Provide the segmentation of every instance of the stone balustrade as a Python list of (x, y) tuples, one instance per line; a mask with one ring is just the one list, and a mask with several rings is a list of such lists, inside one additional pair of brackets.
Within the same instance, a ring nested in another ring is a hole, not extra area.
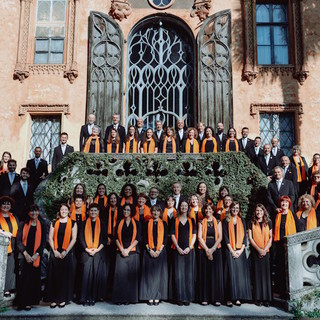
[(7, 262), (7, 257), (9, 240), (8, 237), (7, 237), (0, 235), (0, 262), (1, 260), (0, 267), (0, 307), (3, 303), (4, 297), (4, 291), (6, 274)]

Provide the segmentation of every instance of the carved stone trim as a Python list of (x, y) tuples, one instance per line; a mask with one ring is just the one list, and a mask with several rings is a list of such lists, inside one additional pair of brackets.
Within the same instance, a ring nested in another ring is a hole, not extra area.
[(69, 104), (25, 104), (19, 106), (19, 116), (25, 115), (27, 113), (62, 113), (65, 115), (70, 114), (70, 108)]
[(291, 246), (296, 244), (320, 239), (320, 228), (316, 228), (318, 229), (314, 229), (306, 231), (300, 232), (296, 234), (289, 236), (285, 237), (286, 239), (286, 244), (287, 246)]
[(212, 0), (194, 0), (194, 2), (190, 15), (191, 17), (195, 17), (197, 15), (199, 19), (201, 22), (205, 20), (209, 16), (211, 5)]
[(33, 73), (32, 74), (36, 75), (45, 74), (59, 74), (63, 73), (66, 69), (66, 65), (62, 64), (35, 64), (29, 66), (29, 71)]
[(303, 105), (301, 103), (293, 104), (284, 104), (271, 103), (267, 104), (251, 104), (250, 107), (250, 115), (253, 116), (260, 112), (275, 112), (273, 113), (282, 112), (296, 112), (299, 116), (303, 114), (304, 113), (303, 109)]
[(131, 15), (132, 11), (131, 5), (129, 1), (130, 0), (112, 0), (110, 8), (109, 14), (113, 19), (121, 21), (124, 19), (126, 19)]
[(244, 61), (245, 61), (242, 73), (242, 80), (247, 81), (250, 86), (261, 73), (266, 75), (270, 74), (278, 76), (288, 76), (292, 75), (293, 78), (297, 79), (300, 85), (303, 85), (309, 74), (308, 68), (306, 64), (306, 58), (304, 40), (303, 36), (304, 32), (303, 17), (303, 13), (301, 7), (301, 0), (292, 0), (288, 1), (288, 8), (289, 13), (292, 13), (291, 18), (292, 23), (289, 24), (290, 34), (293, 34), (290, 38), (290, 56), (293, 61), (291, 61), (291, 65), (284, 66), (280, 65), (257, 65), (256, 40), (256, 4), (257, 0), (241, 0), (243, 24), (245, 38), (244, 45), (245, 53)]

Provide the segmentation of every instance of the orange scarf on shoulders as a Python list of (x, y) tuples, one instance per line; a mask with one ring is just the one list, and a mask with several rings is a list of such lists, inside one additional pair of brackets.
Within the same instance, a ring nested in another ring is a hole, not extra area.
[(91, 248), (97, 249), (99, 246), (99, 242), (101, 229), (101, 225), (99, 217), (96, 218), (93, 241), (92, 240), (92, 221), (91, 217), (89, 217), (86, 222), (84, 231), (85, 241), (88, 249), (93, 249)]
[[(124, 206), (126, 204), (126, 200), (124, 196), (121, 201), (121, 204), (119, 205)], [(130, 202), (128, 203), (133, 204), (133, 198), (131, 195), (130, 200)]]
[[(316, 212), (314, 208), (312, 208), (308, 215), (307, 220), (307, 230), (311, 230), (312, 229), (317, 228), (317, 221)], [(302, 210), (301, 210), (297, 212), (297, 216), (299, 220), (300, 219), (302, 215)]]
[[(12, 227), (12, 237), (16, 238), (18, 229), (18, 225), (14, 215), (9, 212), (9, 217)], [(6, 232), (10, 232), (9, 227), (5, 219), (1, 213), (0, 214), (0, 226), (2, 230)], [(9, 239), (8, 252), (8, 254), (13, 252), (12, 244), (11, 243), (11, 239)]]
[[(297, 171), (297, 182), (301, 182), (306, 180), (305, 166), (303, 161), (300, 155), (298, 156), (300, 161), (300, 165), (299, 165), (299, 164), (296, 159), (296, 156), (294, 156), (292, 157), (295, 163), (295, 164)], [(301, 164), (301, 169), (300, 171), (300, 166)]]
[(125, 148), (125, 153), (130, 153), (130, 143), (131, 141), (132, 140), (133, 141), (132, 148), (132, 153), (137, 153), (138, 151), (138, 147), (137, 149), (138, 143), (137, 141), (134, 137), (133, 139), (129, 140), (126, 141)]
[[(288, 210), (288, 212), (286, 216), (285, 231), (285, 236), (291, 235), (296, 233), (296, 226), (294, 218), (292, 213), (291, 210)], [(280, 241), (280, 229), (281, 219), (282, 213), (281, 212), (277, 214), (275, 222), (274, 231), (274, 240), (275, 242)]]
[[(76, 221), (77, 221), (76, 216), (76, 212), (74, 203), (73, 202), (70, 206), (70, 212), (71, 212), (70, 216), (71, 220)], [(86, 204), (84, 203), (81, 208), (81, 221), (85, 221), (86, 219)]]
[[(104, 195), (104, 207), (107, 207), (107, 197), (108, 196)], [(97, 196), (96, 196), (94, 200), (94, 203), (98, 204), (99, 202), (99, 198), (101, 197)]]
[[(164, 210), (162, 220), (167, 223), (168, 226), (168, 208), (164, 208), (166, 209)], [(175, 208), (173, 208), (173, 213), (172, 217), (175, 218), (177, 217), (177, 212)]]
[(219, 200), (216, 207), (216, 211), (223, 210), (224, 206), (223, 204), (223, 200)]
[[(268, 243), (270, 239), (270, 229), (268, 223), (266, 226), (263, 222), (262, 229), (260, 227), (259, 221), (258, 223), (252, 223), (252, 236), (254, 241), (257, 245), (259, 248), (264, 249)], [(267, 251), (269, 252), (269, 248)]]
[[(112, 143), (107, 143), (107, 153), (112, 153), (112, 144), (114, 143), (110, 142)], [(120, 143), (116, 143), (116, 149), (115, 153), (118, 154), (119, 152), (119, 147)]]
[[(157, 242), (156, 251), (159, 251), (164, 241), (164, 227), (163, 222), (159, 217), (158, 221), (157, 230)], [(155, 248), (153, 236), (153, 218), (151, 218), (148, 223), (148, 244), (150, 249), (154, 249)]]
[[(204, 218), (201, 223), (202, 223), (202, 238), (206, 244), (207, 233), (207, 229), (208, 219), (206, 218)], [(218, 228), (218, 223), (215, 217), (212, 217), (214, 226), (215, 234), (215, 242), (217, 241), (219, 237)], [(218, 248), (221, 248), (221, 242), (218, 246)], [(200, 244), (199, 245), (199, 249), (203, 249)]]
[[(192, 230), (193, 232), (192, 223), (192, 219), (188, 217), (187, 220), (188, 220), (187, 223), (189, 223), (189, 246), (192, 250), (194, 248), (190, 246), (192, 245), (191, 244), (193, 235)], [(178, 244), (179, 230), (180, 217), (179, 217), (175, 219), (175, 237)], [(172, 243), (172, 248), (175, 249), (177, 248)]]
[(236, 240), (235, 237), (234, 226), (233, 221), (233, 217), (231, 217), (229, 222), (228, 223), (228, 228), (229, 238), (230, 244), (233, 250), (241, 249), (242, 245), (243, 245), (244, 235), (244, 227), (242, 221), (242, 219), (238, 216), (237, 215), (236, 224)]
[(6, 168), (4, 164), (2, 164), (1, 167), (0, 171), (0, 175), (6, 173), (8, 173), (9, 172), (8, 167), (8, 165), (6, 165)]
[(195, 211), (193, 207), (191, 207), (190, 214), (190, 218), (192, 218), (193, 219), (195, 223), (200, 223), (198, 222), (202, 221), (203, 217), (202, 211), (199, 205), (198, 208), (198, 221), (196, 221), (196, 215)]
[(108, 219), (108, 235), (110, 235), (114, 236), (115, 234), (115, 230), (117, 222), (118, 213), (118, 209), (116, 206), (114, 212), (113, 222), (111, 225), (111, 216), (112, 218), (111, 211), (111, 207), (109, 208)]
[[(125, 221), (124, 217), (120, 222), (118, 228), (117, 234), (119, 243), (123, 248), (122, 237), (122, 231), (123, 225)], [(133, 226), (133, 231), (131, 243), (131, 246), (136, 239), (137, 233), (137, 228), (135, 220), (132, 218), (131, 217), (131, 222)], [(130, 250), (132, 251), (136, 251), (136, 247), (134, 247)]]
[[(64, 237), (62, 247), (63, 250), (66, 250), (70, 244), (72, 231), (72, 221), (69, 217), (67, 220)], [(60, 224), (60, 219), (57, 219), (56, 223), (55, 221), (54, 232), (54, 249), (57, 250), (58, 248), (58, 232)]]
[[(163, 148), (162, 153), (166, 153), (166, 150), (168, 139), (167, 135), (164, 139), (163, 146)], [(176, 143), (174, 138), (172, 138), (172, 153), (175, 154), (176, 152)]]
[(221, 223), (226, 217), (227, 211), (226, 207), (225, 209), (223, 209), (220, 215), (220, 219)]
[[(149, 221), (151, 218), (151, 213), (150, 208), (146, 205), (144, 205), (144, 218), (145, 222)], [(140, 221), (139, 207), (137, 205), (136, 208), (136, 212), (134, 218), (136, 221)]]
[[(93, 140), (93, 136), (90, 136), (87, 141), (86, 140), (85, 146), (83, 150), (84, 153), (89, 153), (91, 142)], [(99, 153), (100, 151), (100, 143), (99, 138), (100, 137), (96, 136), (95, 149), (95, 153)]]
[(151, 138), (149, 145), (149, 149), (148, 146), (148, 141), (145, 141), (143, 144), (143, 149), (144, 153), (154, 153), (155, 151), (155, 142), (153, 138)]
[[(199, 153), (199, 144), (197, 140), (195, 139), (193, 139), (193, 153)], [(190, 145), (191, 145), (190, 140), (188, 137), (186, 140), (186, 145), (185, 149), (186, 147), (185, 153), (190, 153), (190, 148), (191, 150)]]
[[(206, 144), (208, 139), (206, 138), (205, 138), (202, 143), (201, 152), (204, 153), (206, 152), (205, 149)], [(217, 151), (217, 142), (215, 138), (213, 136), (212, 139), (214, 146), (213, 153), (216, 153)]]
[[(226, 142), (225, 152), (230, 152), (229, 148), (230, 140), (232, 139), (228, 138)], [(234, 141), (236, 150), (235, 152), (237, 152), (238, 154), (239, 150), (239, 145), (237, 139), (232, 140)]]

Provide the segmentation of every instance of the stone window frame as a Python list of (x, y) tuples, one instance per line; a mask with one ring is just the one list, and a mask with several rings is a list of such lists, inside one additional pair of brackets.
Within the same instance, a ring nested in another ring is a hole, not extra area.
[(14, 72), (14, 79), (18, 79), (21, 83), (32, 74), (34, 75), (45, 74), (63, 74), (63, 77), (68, 79), (71, 84), (78, 76), (77, 52), (78, 46), (78, 37), (79, 31), (76, 26), (79, 25), (79, 6), (80, 0), (67, 0), (66, 30), (65, 41), (64, 64), (33, 64), (34, 55), (35, 33), (35, 25), (37, 0), (20, 0), (20, 22), (18, 40), (18, 46), (17, 59)]
[[(298, 81), (300, 85), (303, 85), (309, 74), (308, 68), (306, 64), (306, 54), (305, 45), (303, 37), (304, 31), (304, 19), (301, 7), (301, 0), (285, 0), (288, 5), (289, 25), (289, 35), (290, 39), (289, 44), (290, 64), (286, 65), (257, 65), (257, 52), (256, 21), (256, 4), (260, 0), (242, 0), (241, 4), (242, 8), (242, 15), (244, 35), (244, 65), (242, 75), (242, 80), (247, 81), (250, 86), (258, 76), (271, 73), (273, 75), (280, 76), (291, 75)], [(283, 3), (284, 0), (274, 0), (269, 3)]]

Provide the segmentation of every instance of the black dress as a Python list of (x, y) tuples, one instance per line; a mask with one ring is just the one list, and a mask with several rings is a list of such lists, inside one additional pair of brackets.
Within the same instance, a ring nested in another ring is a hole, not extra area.
[[(54, 254), (51, 249), (49, 265), (48, 266), (46, 289), (44, 297), (44, 301), (49, 302), (55, 302), (57, 303), (68, 302), (72, 300), (74, 285), (74, 278), (75, 274), (74, 269), (74, 255), (72, 250), (68, 253), (64, 259), (55, 258)], [(62, 248), (66, 226), (67, 223), (60, 223), (57, 237), (58, 241), (58, 246), (57, 251), (61, 252), (65, 251)], [(72, 221), (72, 229), (74, 226), (75, 221)], [(55, 222), (53, 222), (52, 226), (54, 229)]]
[[(116, 256), (115, 268), (112, 299), (114, 303), (120, 304), (121, 303), (137, 303), (139, 296), (138, 292), (139, 280), (140, 260), (139, 253), (139, 245), (136, 245), (136, 251), (131, 251), (128, 257), (123, 257), (119, 251), (117, 251)], [(131, 244), (133, 233), (133, 224), (131, 221), (128, 227), (125, 221), (124, 221), (121, 234), (122, 234), (122, 241), (124, 249), (128, 248)], [(135, 240), (140, 241), (141, 237), (141, 231), (139, 222), (135, 222), (136, 224), (137, 231)], [(119, 223), (116, 229), (116, 235), (119, 225)]]
[[(81, 289), (79, 297), (79, 302), (92, 301), (96, 301), (99, 299), (105, 299), (106, 295), (107, 283), (107, 270), (105, 250), (103, 248), (97, 253), (93, 256), (89, 255), (85, 250), (87, 246), (85, 239), (85, 222), (80, 232), (80, 242), (82, 249), (82, 253), (80, 261), (82, 265)], [(106, 226), (103, 221), (101, 221), (100, 228), (100, 233), (98, 247), (101, 245), (105, 246), (107, 241)], [(92, 241), (94, 241), (94, 236), (95, 232), (96, 222), (91, 221), (92, 233)]]
[[(174, 300), (180, 302), (189, 302), (194, 301), (195, 297), (196, 261), (195, 250), (193, 249), (186, 255), (180, 255), (177, 250), (173, 250), (173, 256), (171, 275), (172, 275), (171, 284), (169, 284), (169, 290), (173, 292), (169, 292), (169, 297)], [(178, 232), (178, 243), (179, 247), (183, 250), (189, 247), (189, 229), (190, 225), (188, 219), (184, 226), (180, 221), (179, 223)], [(171, 223), (171, 227), (170, 234), (175, 236), (175, 221)], [(192, 234), (196, 234), (196, 227), (192, 218)]]
[[(224, 240), (226, 247), (224, 269), (224, 284), (226, 300), (236, 301), (237, 300), (252, 300), (251, 285), (248, 260), (246, 256), (245, 250), (238, 259), (234, 259), (226, 245), (230, 243), (229, 238), (228, 226), (228, 222), (225, 218), (222, 223), (223, 223), (223, 234)], [(246, 231), (246, 226), (244, 221), (242, 218), (242, 222), (244, 230), (244, 235), (243, 244), (246, 244), (247, 240)], [(236, 240), (236, 225), (234, 225), (234, 230), (235, 238)]]
[[(222, 253), (221, 248), (217, 248), (213, 255), (213, 259), (211, 262), (206, 255), (205, 251), (202, 249), (199, 250), (198, 282), (199, 290), (199, 301), (202, 302), (210, 302), (208, 303), (222, 302), (224, 299), (223, 266), (222, 259)], [(215, 230), (213, 222), (212, 223), (208, 222), (207, 227), (206, 244), (209, 249), (213, 247), (215, 243)], [(221, 221), (216, 221), (219, 223)]]
[[(29, 231), (27, 239), (26, 246), (24, 246), (23, 241), (23, 230), (25, 223), (21, 222), (19, 226), (17, 237), (17, 246), (19, 250), (19, 271), (17, 299), (17, 304), (20, 309), (26, 306), (37, 305), (41, 298), (41, 261), (39, 266), (34, 266), (33, 263), (27, 263), (23, 253), (26, 250), (28, 254), (32, 257), (34, 255), (34, 251), (36, 231), (36, 226), (31, 225)], [(46, 245), (46, 230), (45, 226), (41, 223), (41, 241), (40, 246), (36, 251), (39, 255), (41, 259), (43, 251)]]
[[(142, 268), (140, 284), (139, 300), (167, 300), (168, 296), (168, 280), (167, 257), (166, 248), (164, 247), (159, 256), (156, 258), (151, 257), (146, 248), (143, 253)], [(158, 221), (154, 222), (153, 220), (153, 234), (154, 246), (157, 247), (158, 225)], [(143, 237), (143, 241), (144, 245), (148, 244), (148, 223), (146, 223), (144, 228)], [(164, 240), (163, 244), (165, 247), (168, 234), (166, 222), (163, 223), (164, 229)]]
[[(256, 301), (271, 301), (272, 299), (271, 277), (270, 264), (270, 253), (268, 252), (264, 257), (260, 258), (259, 254), (252, 245), (250, 248), (251, 263), (253, 271), (252, 277), (253, 283), (253, 291), (254, 297)], [(248, 229), (252, 231), (252, 222), (249, 222)], [(269, 229), (272, 230), (272, 223), (273, 222), (269, 221)], [(262, 231), (262, 223), (260, 223), (260, 227)]]
[(212, 153), (214, 150), (214, 145), (213, 140), (207, 140), (205, 146), (205, 153)]

